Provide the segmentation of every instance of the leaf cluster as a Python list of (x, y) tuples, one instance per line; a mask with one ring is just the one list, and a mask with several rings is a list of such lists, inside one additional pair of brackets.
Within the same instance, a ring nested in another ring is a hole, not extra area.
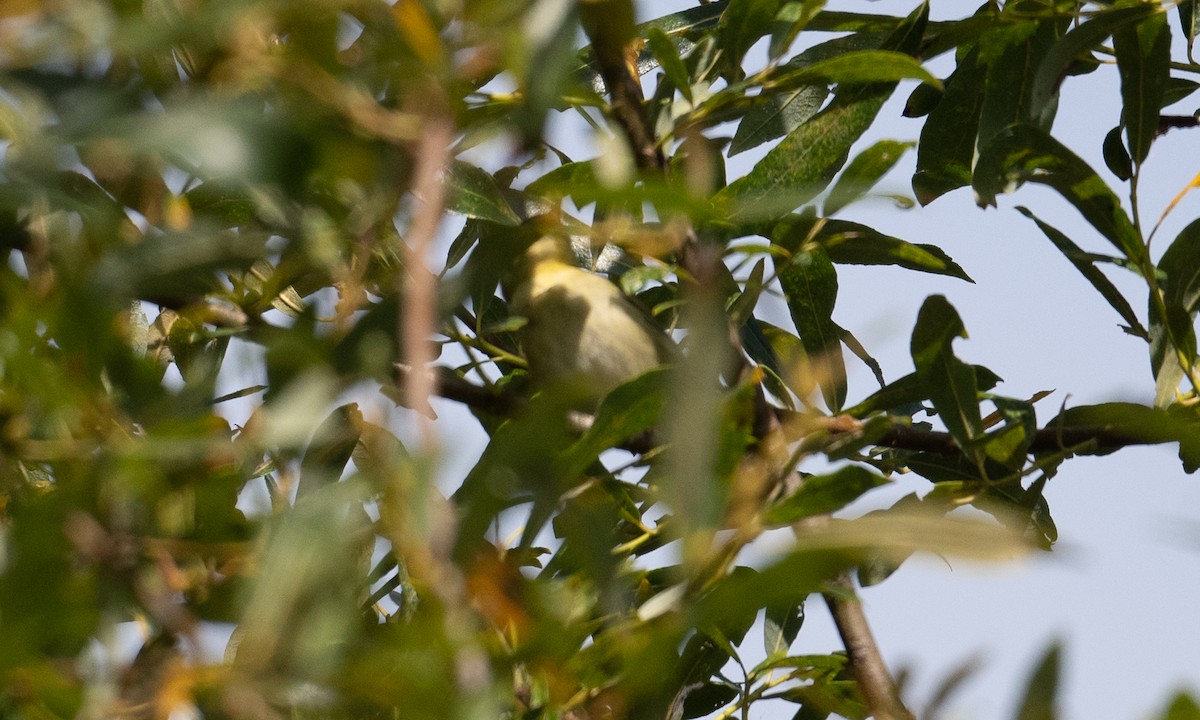
[[(195, 707), (206, 717), (732, 717), (772, 703), (797, 719), (882, 715), (856, 653), (794, 653), (810, 599), (841, 603), (839, 578), (880, 583), (915, 551), (998, 559), (1052, 545), (1058, 536), (1043, 491), (1063, 461), (1142, 443), (1177, 443), (1185, 470), (1200, 468), (1200, 379), (1194, 323), (1200, 307), (1200, 220), (1187, 225), (1154, 260), (1136, 189), (1161, 133), (1197, 124), (1166, 112), (1196, 91), (1196, 2), (989, 1), (961, 19), (930, 22), (927, 3), (902, 16), (834, 11), (818, 0), (718, 0), (637, 25), (629, 0), (398, 2), (95, 0), (66, 10), (33, 1), (2, 10), (0, 41), (0, 652), (0, 716), (63, 717), (89, 713), (156, 717)], [(838, 277), (865, 264), (974, 282), (942, 246), (903, 240), (854, 220), (856, 209), (914, 148), (913, 205), (968, 187), (984, 207), (1026, 182), (1049, 186), (1087, 220), (1095, 237), (1074, 238), (1020, 207), (1146, 347), (1159, 402), (1071, 407), (1039, 420), (1035, 397), (998, 395), (998, 374), (955, 355), (968, 324), (943, 296), (927, 297), (911, 328), (911, 367), (883, 370), (838, 311)], [(605, 272), (684, 345), (683, 361), (632, 379), (590, 407), (574, 392), (531, 383), (502, 286), (523, 246), (547, 232), (571, 237), (588, 269)], [(1061, 87), (1078, 74), (1114, 71), (1120, 80), (1120, 114), (1101, 148), (1114, 184), (1069, 148), (1053, 125)], [(428, 437), (440, 427), (446, 455), (466, 452), (435, 393), (469, 407), (488, 442), (474, 466), (448, 478)], [(146, 634), (128, 666), (88, 672), (95, 646), (137, 622)], [(1058, 652), (1051, 649), (1030, 684), (1021, 717), (1052, 717)], [(902, 88), (920, 137), (862, 142)], [(906, 472), (928, 480), (925, 490), (863, 516), (853, 504)], [(552, 145), (550, 131), (566, 117), (582, 118), (600, 151)], [(193, 646), (219, 622), (236, 626), (223, 659), (198, 656)], [(866, 362), (879, 387), (850, 388), (846, 362)], [(727, 176), (728, 157), (755, 149), (760, 158), (740, 177)], [(1133, 273), (1146, 296), (1129, 298), (1105, 271)], [(1195, 717), (1195, 703), (1180, 695), (1163, 717)], [(788, 328), (764, 320), (774, 301), (787, 306)], [(954, 71), (939, 79), (927, 63), (952, 54)], [(766, 534), (792, 534), (783, 551), (766, 552)]]

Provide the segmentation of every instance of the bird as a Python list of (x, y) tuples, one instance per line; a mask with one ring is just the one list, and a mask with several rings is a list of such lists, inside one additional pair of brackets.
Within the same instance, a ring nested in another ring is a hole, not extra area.
[(541, 386), (572, 385), (596, 401), (622, 383), (657, 367), (673, 363), (678, 358), (679, 348), (661, 327), (654, 323), (647, 313), (610, 281), (578, 266), (568, 238), (555, 235), (545, 235), (534, 241), (518, 260), (511, 292), (507, 293), (510, 313), (527, 319), (518, 331), (518, 340), (532, 379)]

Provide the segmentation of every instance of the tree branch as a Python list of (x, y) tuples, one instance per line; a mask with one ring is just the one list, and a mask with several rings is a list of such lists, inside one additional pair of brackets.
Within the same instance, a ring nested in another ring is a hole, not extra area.
[(844, 642), (852, 674), (872, 716), (877, 720), (913, 720), (914, 716), (903, 704), (899, 697), (895, 683), (880, 653), (849, 574), (843, 572), (831, 584), (831, 589), (822, 593), (840, 635)]

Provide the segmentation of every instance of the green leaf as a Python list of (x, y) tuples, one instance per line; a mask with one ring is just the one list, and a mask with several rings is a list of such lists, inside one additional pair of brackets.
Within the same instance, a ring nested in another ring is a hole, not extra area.
[(964, 450), (969, 450), (982, 431), (982, 421), (978, 401), (974, 369), (954, 356), (950, 345), (955, 338), (966, 337), (965, 329), (957, 312), (943, 296), (935, 295), (926, 299), (919, 312), (911, 341), (911, 352), (919, 379), (924, 383), (933, 404), (947, 429)]
[(1032, 404), (1026, 401), (1000, 397), (991, 397), (992, 402), (996, 405), (998, 413), (1004, 418), (1005, 424), (999, 429), (988, 433), (983, 444), (983, 452), (987, 458), (1014, 471), (1018, 471), (1024, 466), (1028, 449), (1035, 437), (1037, 428), (1036, 413)]
[[(847, 158), (850, 147), (873, 122), (883, 104), (894, 90), (894, 82), (860, 86), (848, 85), (840, 87), (834, 100), (822, 111), (788, 135), (745, 175), (719, 192), (714, 199), (729, 204), (729, 219), (736, 223), (772, 218), (796, 208), (822, 191)], [(916, 50), (928, 19), (928, 5), (922, 4), (881, 44), (884, 50), (912, 53)]]
[(637, 434), (650, 429), (659, 421), (666, 405), (666, 385), (670, 370), (666, 368), (657, 368), (619, 385), (607, 394), (596, 413), (591, 427), (585, 435), (577, 441), (557, 458), (556, 465), (561, 475), (568, 478), (579, 477), (601, 452), (613, 447)]
[(317, 428), (302, 458), (296, 496), (297, 502), (323, 488), (338, 481), (356, 448), (363, 425), (362, 415), (356, 403), (350, 403), (336, 408)]
[(1149, 334), (1151, 363), (1156, 382), (1155, 406), (1163, 406), (1170, 403), (1187, 368), (1194, 366), (1196, 357), (1196, 339), (1192, 315), (1176, 303), (1166, 303), (1164, 317), (1158, 303), (1151, 301), (1149, 311)]
[[(852, 407), (845, 410), (845, 414), (860, 418), (881, 411), (893, 411), (911, 415), (915, 410), (904, 412), (910, 408), (930, 398), (927, 388), (915, 372), (895, 380)], [(972, 365), (975, 376), (976, 387), (979, 392), (985, 392), (995, 387), (1002, 379), (984, 366)]]
[(955, 70), (946, 81), (944, 93), (923, 124), (918, 146), (916, 170), (912, 180), (912, 186), (919, 202), (925, 206), (948, 191), (970, 185), (981, 112), (983, 107), (986, 67), (979, 59), (979, 49), (972, 49), (959, 61)]
[(1179, 454), (1186, 472), (1191, 473), (1200, 467), (1200, 418), (1190, 411), (1149, 407), (1133, 403), (1114, 402), (1066, 409), (1056, 418), (1047, 423), (1047, 428), (1076, 426), (1091, 427), (1116, 435), (1128, 441), (1150, 444), (1179, 442)]
[[(788, 134), (817, 113), (829, 93), (826, 83), (822, 82), (785, 91), (765, 92), (756, 97), (758, 101), (743, 117), (729, 149), (729, 157), (763, 143)], [(815, 63), (837, 57), (853, 51), (877, 49), (886, 38), (880, 33), (857, 33), (816, 44), (795, 56), (783, 66), (787, 69), (809, 67)]]
[(805, 620), (805, 603), (802, 601), (769, 605), (765, 608), (763, 633), (764, 637), (764, 647), (768, 658), (777, 658), (785, 656), (798, 634)]
[(1128, 181), (1133, 175), (1131, 159), (1122, 139), (1122, 127), (1118, 125), (1107, 133), (1102, 143), (1102, 155), (1106, 165), (1117, 178), (1123, 181)]
[(1026, 208), (1018, 206), (1017, 211), (1035, 222), (1039, 228), (1055, 246), (1105, 299), (1124, 321), (1131, 332), (1145, 338), (1147, 332), (1128, 302), (1112, 282), (1096, 266), (1091, 255), (1086, 253), (1068, 237), (1056, 228), (1043, 221)]
[(680, 56), (678, 48), (662, 29), (657, 27), (652, 27), (647, 30), (647, 40), (649, 49), (657, 60), (667, 78), (683, 95), (691, 103), (692, 93), (691, 82), (687, 68)]
[(241, 182), (225, 179), (217, 179), (201, 183), (184, 193), (183, 197), (187, 200), (189, 208), (197, 214), (212, 216), (229, 225), (233, 226), (246, 224), (254, 218), (256, 208), (252, 194)]
[(1200, 89), (1200, 82), (1184, 78), (1170, 77), (1168, 80), (1162, 103), (1164, 108), (1181, 101), (1189, 97), (1198, 89)]
[(1186, 693), (1180, 692), (1174, 696), (1161, 716), (1161, 720), (1200, 720), (1200, 706), (1195, 699)]
[(818, 247), (806, 252), (801, 252), (784, 261), (776, 260), (776, 271), (783, 289), (789, 310), (807, 354), (820, 362), (817, 379), (829, 409), (837, 411), (845, 401), (846, 385), (845, 370), (840, 338), (841, 333), (832, 316), (837, 294), (837, 275), (833, 264), (824, 250)]
[(1129, 6), (1107, 9), (1094, 15), (1091, 19), (1075, 27), (1060, 38), (1045, 53), (1033, 77), (1030, 97), (1029, 120), (1044, 116), (1057, 101), (1057, 95), (1060, 84), (1079, 57), (1096, 49), (1111, 35), (1125, 25), (1138, 22), (1161, 10), (1155, 3), (1137, 3)]
[(820, 109), (829, 93), (825, 85), (809, 85), (791, 91), (765, 94), (766, 101), (753, 107), (741, 120), (728, 149), (728, 156), (732, 156), (789, 133), (814, 116)]
[(519, 225), (522, 221), (523, 208), (519, 209), (511, 202), (508, 195), (491, 174), (471, 164), (456, 160), (451, 162), (446, 172), (445, 181), (447, 192), (446, 210), (471, 218), (485, 220), (512, 227)]
[(1158, 264), (1158, 268), (1164, 279), (1161, 286), (1165, 298), (1169, 303), (1176, 304), (1190, 312), (1197, 312), (1200, 308), (1200, 220), (1196, 220), (1184, 228), (1164, 253)]
[(731, 657), (721, 643), (716, 642), (706, 634), (698, 631), (691, 636), (685, 644), (679, 660), (678, 667), (684, 688), (692, 684), (705, 682), (719, 671)]
[(768, 54), (771, 59), (777, 59), (789, 48), (797, 36), (820, 11), (825, 2), (821, 0), (792, 0), (783, 3), (775, 17), (768, 50)]
[(707, 716), (727, 705), (738, 697), (739, 693), (737, 688), (724, 683), (714, 682), (706, 682), (699, 687), (688, 692), (683, 704), (681, 717), (685, 720)]
[(841, 209), (864, 196), (887, 172), (891, 170), (909, 148), (913, 147), (914, 143), (891, 140), (881, 140), (861, 152), (850, 162), (834, 185), (824, 203), (823, 214), (827, 216), (835, 215)]
[(1057, 704), (1061, 649), (1058, 643), (1053, 643), (1042, 656), (1026, 685), (1024, 695), (1015, 718), (1017, 720), (1054, 720), (1058, 717)]
[(1102, 179), (1077, 155), (1046, 133), (1030, 126), (1020, 125), (1003, 130), (984, 150), (976, 165), (974, 183), (978, 203), (982, 206), (995, 205), (997, 194), (1010, 192), (1023, 182), (1030, 181), (1050, 186), (1069, 202), (1108, 240), (1130, 260), (1136, 260), (1143, 252), (1141, 239), (1117, 197)]
[(986, 67), (983, 103), (981, 107), (976, 147), (981, 150), (1002, 130), (1014, 124), (1025, 122), (1049, 130), (1057, 103), (1047, 103), (1035, 109), (1033, 97), (1034, 88), (1030, 81), (1038, 64), (1058, 38), (1066, 17), (1061, 20), (1038, 19), (1016, 22), (998, 22), (981, 36), (978, 43), (979, 59)]
[(732, 222), (745, 222), (770, 218), (788, 212), (814, 197), (823, 190), (846, 159), (849, 149), (873, 121), (886, 98), (886, 94), (875, 92), (849, 100), (835, 99), (831, 105), (788, 135), (744, 176), (736, 180), (717, 194), (716, 199), (730, 204)]
[(1158, 263), (1159, 273), (1163, 279), (1160, 285), (1167, 314), (1164, 319), (1155, 302), (1150, 304), (1150, 348), (1152, 368), (1156, 378), (1156, 405), (1164, 405), (1171, 400), (1185, 372), (1176, 354), (1177, 349), (1194, 364), (1196, 344), (1193, 319), (1200, 308), (1200, 219), (1185, 227), (1168, 248)]
[(1113, 40), (1121, 82), (1122, 116), (1131, 157), (1135, 165), (1140, 165), (1145, 159), (1158, 132), (1159, 119), (1169, 74), (1170, 52), (1170, 34), (1165, 9), (1135, 24), (1124, 25), (1114, 32)]
[(862, 467), (852, 465), (844, 467), (830, 474), (806, 477), (797, 490), (765, 510), (763, 519), (768, 525), (777, 526), (788, 525), (807, 517), (828, 514), (838, 511), (872, 489), (888, 484), (887, 479)]
[(1181, 0), (1177, 7), (1184, 36), (1186, 37), (1187, 56), (1190, 62), (1194, 62), (1193, 55), (1193, 50), (1195, 39), (1200, 28), (1200, 4), (1195, 0)]
[(849, 52), (802, 67), (797, 68), (786, 65), (769, 74), (761, 82), (763, 92), (770, 92), (802, 85), (818, 83), (855, 84), (888, 83), (908, 79), (915, 79), (935, 87), (941, 88), (941, 81), (924, 68), (918, 60), (904, 53), (887, 50), (863, 50)]
[(734, 77), (741, 77), (741, 63), (746, 53), (753, 44), (768, 33), (779, 6), (778, 0), (730, 0), (726, 7), (718, 25), (717, 34), (718, 42), (725, 55), (728, 69)]
[(881, 233), (873, 228), (853, 222), (841, 220), (826, 220), (813, 238), (826, 249), (832, 261), (839, 264), (878, 265), (894, 265), (912, 270), (955, 277), (970, 282), (974, 282), (967, 273), (938, 246), (927, 244), (915, 244)]

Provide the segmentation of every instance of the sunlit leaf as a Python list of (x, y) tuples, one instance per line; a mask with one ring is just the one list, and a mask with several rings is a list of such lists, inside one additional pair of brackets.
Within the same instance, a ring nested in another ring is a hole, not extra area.
[(765, 510), (764, 521), (773, 525), (791, 524), (805, 517), (832, 513), (843, 508), (871, 489), (887, 484), (886, 479), (861, 467), (847, 466), (831, 474), (807, 477), (796, 491)]
[(834, 215), (847, 205), (864, 196), (900, 159), (913, 144), (890, 140), (882, 140), (864, 150), (849, 163), (831, 190), (825, 201), (823, 211), (826, 216)]

